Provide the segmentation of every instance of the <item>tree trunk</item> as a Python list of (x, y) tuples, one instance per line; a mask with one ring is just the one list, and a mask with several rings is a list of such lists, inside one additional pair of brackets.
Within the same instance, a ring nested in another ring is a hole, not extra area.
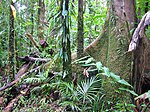
[(38, 15), (38, 32), (39, 44), (41, 41), (45, 42), (44, 37), (44, 23), (46, 22), (45, 17), (45, 13), (46, 9), (45, 11), (45, 5), (44, 0), (39, 0), (39, 4)]
[(77, 43), (77, 57), (80, 58), (81, 58), (82, 54), (83, 54), (84, 44), (84, 35), (83, 22), (83, 0), (78, 0), (78, 30)]
[[(100, 61), (106, 66), (113, 72), (128, 80), (131, 75), (132, 71), (131, 67), (132, 65), (132, 55), (128, 53), (127, 52), (128, 47), (131, 37), (130, 30), (135, 27), (136, 18), (135, 9), (135, 1), (133, 0), (110, 0), (110, 2), (108, 4), (108, 12), (105, 24), (102, 32), (101, 35), (84, 50), (84, 54), (88, 54), (95, 58), (98, 61)], [(109, 84), (103, 86), (106, 90), (108, 95), (108, 98), (110, 98), (116, 95), (116, 97), (118, 97), (111, 85), (111, 84), (107, 83)]]
[(16, 65), (15, 62), (16, 58), (15, 55), (16, 57), (15, 52), (15, 31), (14, 24), (15, 14), (15, 10), (13, 4), (14, 3), (11, 3), (10, 10), (10, 14), (9, 27), (10, 25), (9, 32), (9, 54), (8, 52), (9, 56), (9, 57), (8, 61), (9, 59), (8, 66), (8, 72), (12, 79), (13, 78), (14, 78)]
[[(77, 41), (77, 57), (78, 59), (82, 57), (84, 48), (84, 28), (83, 24), (84, 26), (83, 19), (83, 0), (78, 0), (78, 22), (77, 27), (78, 25)], [(78, 82), (77, 81), (82, 79), (83, 77), (81, 75), (83, 71), (82, 72), (81, 67), (78, 63), (78, 65), (76, 65), (76, 71), (75, 69), (77, 76), (75, 81), (77, 82), (74, 82), (74, 84)]]
[(63, 0), (62, 5), (62, 25), (63, 29), (62, 44), (62, 49), (63, 65), (63, 78), (64, 76), (67, 81), (71, 81), (72, 76), (71, 61), (71, 53), (70, 44), (70, 40), (69, 25), (69, 0)]
[[(149, 25), (149, 18), (150, 12), (147, 12), (142, 18), (140, 22), (135, 30), (135, 31), (132, 38), (131, 43), (130, 43), (128, 51), (130, 51), (135, 50), (133, 54), (134, 54), (134, 58), (133, 73), (131, 79), (133, 87), (134, 86), (136, 93), (141, 94), (147, 92), (149, 90), (150, 90), (150, 58), (150, 41), (147, 37), (145, 32), (148, 27), (147, 25)], [(140, 112), (142, 111), (140, 105), (139, 107), (137, 103), (137, 108), (138, 112)]]

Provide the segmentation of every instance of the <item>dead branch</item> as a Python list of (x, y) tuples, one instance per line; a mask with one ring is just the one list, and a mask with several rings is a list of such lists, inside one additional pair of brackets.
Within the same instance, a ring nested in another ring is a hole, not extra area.
[(5, 86), (1, 87), (0, 90), (1, 91), (2, 91), (14, 85), (18, 82), (25, 76), (41, 68), (43, 66), (41, 65), (37, 67), (33, 69), (32, 69), (28, 72), (25, 73), (21, 76), (16, 79)]
[(22, 91), (21, 92), (20, 94), (8, 103), (8, 105), (4, 108), (2, 112), (11, 112), (13, 108), (14, 104), (16, 104), (21, 97), (27, 94), (28, 90), (29, 90), (30, 86), (29, 86)]
[(31, 73), (32, 73), (37, 70), (43, 67), (44, 67), (44, 69), (50, 68), (49, 67), (51, 63), (50, 61), (46, 63), (39, 66), (35, 68), (30, 70), (30, 71), (23, 74), (19, 77), (17, 78), (13, 81), (8, 84), (7, 85), (0, 88), (0, 92), (14, 85), (18, 82), (25, 76)]
[(25, 34), (28, 36), (30, 40), (37, 49), (40, 50), (38, 45), (36, 41), (35, 41), (30, 33)]
[(138, 38), (142, 38), (142, 36), (144, 33), (145, 27), (148, 25), (150, 25), (150, 11), (146, 13), (142, 18), (139, 24), (138, 23), (138, 27), (136, 28), (132, 37), (132, 39), (129, 46), (128, 51), (129, 52), (130, 52), (136, 49), (138, 40), (140, 39)]
[(37, 61), (42, 62), (47, 62), (51, 60), (51, 59), (36, 58), (27, 56), (23, 57), (16, 57), (19, 59), (23, 61), (25, 61), (30, 62), (28, 61), (35, 62)]
[(29, 63), (25, 63), (18, 72), (15, 76), (15, 80), (16, 79), (22, 75), (26, 72), (27, 72), (28, 68), (29, 70), (30, 61)]

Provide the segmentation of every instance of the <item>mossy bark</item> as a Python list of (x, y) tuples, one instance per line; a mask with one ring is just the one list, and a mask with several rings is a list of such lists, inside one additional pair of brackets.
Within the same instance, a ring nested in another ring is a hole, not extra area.
[(14, 25), (15, 15), (13, 15), (14, 11), (13, 13), (14, 10), (12, 8), (13, 6), (14, 8), (12, 1), (11, 3), (12, 7), (10, 6), (10, 12), (9, 27), (9, 40), (8, 55), (9, 55), (8, 60), (8, 75), (10, 75), (10, 78), (13, 79), (15, 75), (16, 67), (16, 60), (15, 45), (15, 26)]
[[(127, 53), (128, 46), (131, 39), (130, 31), (134, 26), (134, 24), (136, 20), (135, 11), (134, 0), (127, 0), (125, 1), (121, 0), (117, 0), (113, 1), (109, 4), (110, 6), (107, 18), (102, 32), (100, 37), (98, 38), (91, 44), (85, 49), (84, 53), (86, 53), (92, 56), (97, 60), (102, 61), (103, 64), (110, 68), (110, 70), (111, 70), (117, 74), (122, 76), (125, 75), (125, 76), (131, 73), (131, 54)], [(127, 4), (131, 4), (129, 5), (127, 7)], [(129, 11), (130, 9), (130, 13), (128, 13)], [(121, 5), (124, 4), (124, 6)], [(121, 8), (124, 7), (123, 9)]]
[[(102, 32), (99, 38), (98, 38), (91, 44), (85, 49), (84, 54), (88, 54), (95, 58), (97, 61), (101, 61), (103, 64), (103, 65), (107, 66), (110, 70), (111, 71), (119, 75), (123, 78), (129, 81), (129, 77), (131, 76), (132, 72), (132, 55), (128, 53), (127, 52), (128, 46), (131, 39), (130, 29), (134, 28), (134, 23), (136, 22), (135, 5), (135, 1), (133, 0), (111, 0), (108, 5), (109, 9), (105, 24)], [(115, 90), (109, 82), (109, 81), (110, 80), (106, 79), (108, 83), (104, 85), (104, 87), (106, 90), (108, 94), (108, 97), (106, 98), (110, 98), (114, 96), (118, 97), (118, 94), (113, 90)]]
[[(71, 56), (70, 41), (70, 35), (69, 20), (69, 0), (65, 0), (61, 3), (63, 3), (64, 3), (65, 7), (63, 7), (63, 4), (62, 5), (63, 8), (62, 13), (62, 23), (63, 29), (62, 44), (62, 49), (63, 65), (63, 76), (64, 80), (68, 82), (73, 81), (71, 80), (72, 78), (72, 69), (71, 60)], [(64, 12), (63, 11), (67, 11), (67, 15), (65, 15), (63, 14)]]

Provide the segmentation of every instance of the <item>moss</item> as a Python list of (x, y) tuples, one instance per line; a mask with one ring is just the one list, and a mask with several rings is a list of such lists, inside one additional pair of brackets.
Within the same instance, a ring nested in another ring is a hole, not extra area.
[[(116, 74), (122, 76), (120, 77), (126, 80), (129, 81), (129, 77), (131, 73), (131, 55), (127, 53), (128, 44), (128, 39), (132, 37), (127, 37), (129, 36), (126, 24), (126, 22), (122, 21), (116, 21), (115, 23), (111, 24), (111, 20), (108, 19), (105, 24), (104, 29), (102, 32), (101, 36), (96, 40), (85, 50), (87, 54), (91, 55), (93, 57), (98, 61), (100, 61), (106, 66), (113, 72)], [(110, 79), (105, 77), (103, 77), (103, 79), (105, 83), (103, 86), (104, 90), (105, 88), (106, 95), (105, 100), (108, 101), (112, 101), (116, 100), (116, 102), (118, 98), (124, 98), (122, 97), (124, 93), (116, 93), (116, 91), (120, 85), (121, 84), (112, 83), (110, 82), (114, 82)], [(129, 94), (125, 96), (127, 99), (131, 97), (130, 96)]]

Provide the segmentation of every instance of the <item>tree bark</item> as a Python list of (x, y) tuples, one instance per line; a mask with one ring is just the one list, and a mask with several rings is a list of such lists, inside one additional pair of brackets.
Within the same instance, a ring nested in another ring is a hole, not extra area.
[(77, 57), (80, 58), (81, 58), (81, 57), (83, 53), (84, 47), (84, 35), (83, 22), (83, 0), (78, 0), (78, 30), (77, 43)]
[[(95, 58), (97, 60), (98, 60), (102, 61), (104, 65), (107, 65), (110, 69), (116, 73), (121, 74), (126, 73), (128, 71), (124, 70), (126, 67), (127, 66), (122, 66), (123, 62), (125, 65), (129, 62), (131, 61), (131, 55), (127, 53), (126, 52), (131, 38), (129, 30), (133, 28), (134, 28), (134, 23), (136, 22), (135, 5), (134, 0), (117, 0), (109, 2), (109, 11), (107, 15), (106, 21), (102, 32), (101, 35), (84, 50), (84, 53), (89, 54)], [(131, 67), (129, 63), (128, 68), (130, 68)], [(124, 60), (125, 61), (127, 62), (124, 63)], [(121, 71), (125, 71), (123, 72), (121, 73)]]
[[(43, 42), (41, 43), (46, 44), (46, 41), (44, 37), (44, 33), (45, 27), (44, 29), (44, 24), (46, 24), (46, 20), (45, 17), (46, 19), (45, 14), (45, 10), (46, 12), (44, 0), (39, 0), (39, 4), (38, 15), (38, 35), (39, 43)], [(43, 50), (43, 49), (42, 48), (42, 50)]]
[[(128, 46), (131, 38), (130, 30), (136, 26), (134, 25), (136, 21), (135, 1), (133, 0), (110, 0), (110, 1), (108, 4), (108, 12), (107, 17), (105, 22), (104, 27), (101, 33), (100, 37), (99, 37), (93, 42), (84, 50), (84, 54), (88, 54), (95, 58), (98, 61), (100, 61), (106, 66), (113, 72), (119, 75), (129, 81), (129, 77), (131, 76), (132, 70), (131, 68), (132, 64), (132, 55), (129, 53), (127, 53)], [(113, 100), (113, 97), (120, 98), (117, 96), (119, 95), (115, 93), (114, 89), (110, 83), (109, 85), (109, 81), (105, 81), (108, 82), (107, 85), (104, 85), (105, 90), (106, 89), (108, 96), (107, 98), (112, 98)]]
[(63, 77), (67, 77), (65, 78), (69, 81), (71, 81), (70, 79), (72, 76), (71, 61), (71, 53), (70, 44), (70, 40), (69, 25), (69, 0), (63, 0), (62, 5), (62, 23), (63, 29), (62, 44), (62, 49), (63, 65)]
[[(83, 0), (78, 0), (78, 21), (77, 28), (78, 26), (77, 39), (77, 57), (78, 59), (82, 57), (84, 48), (84, 29), (83, 16), (83, 12), (84, 14), (83, 9)], [(74, 83), (76, 86), (77, 81), (83, 79), (82, 75), (81, 75), (83, 71), (82, 70), (80, 65), (78, 63), (76, 66), (76, 71), (75, 69), (77, 76), (74, 75)]]
[(15, 55), (16, 57), (15, 52), (15, 34), (14, 21), (15, 17), (14, 13), (15, 9), (13, 9), (14, 7), (12, 1), (11, 3), (10, 10), (10, 14), (9, 27), (10, 27), (9, 30), (9, 52), (8, 50), (9, 57), (8, 62), (9, 60), (8, 65), (8, 72), (12, 79), (13, 77), (14, 79), (15, 71), (16, 65), (15, 67), (16, 63), (15, 65), (16, 60)]

